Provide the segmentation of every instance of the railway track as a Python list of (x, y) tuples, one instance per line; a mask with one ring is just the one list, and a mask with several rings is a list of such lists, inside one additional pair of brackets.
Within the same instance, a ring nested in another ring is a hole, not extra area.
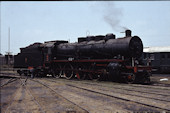
[[(68, 100), (61, 95), (60, 95), (51, 88), (44, 84), (37, 81), (26, 78), (10, 78), (8, 81), (1, 85), (2, 88), (3, 86), (3, 89), (1, 93), (3, 97), (3, 100), (1, 104), (1, 109), (3, 113), (16, 112), (39, 112), (43, 113), (58, 112), (82, 112), (84, 113), (89, 112), (76, 104)], [(9, 88), (13, 88), (14, 91), (10, 90), (9, 89)], [(10, 92), (10, 95), (7, 95), (5, 93), (9, 94), (8, 93)], [(37, 91), (38, 89), (38, 93)]]
[(21, 79), (21, 77), (16, 75), (17, 74), (9, 73), (5, 73), (1, 72), (0, 75), (1, 73), (0, 77), (1, 83), (1, 89), (4, 85), (5, 86), (19, 79)]
[(10, 79), (5, 82), (6, 83), (1, 83), (1, 88), (4, 86), (8, 85), (8, 84), (13, 82), (17, 80), (19, 78), (9, 78)]
[[(17, 93), (16, 94), (17, 90), (18, 86), (16, 84), (14, 87), (14, 83), (15, 85), (18, 81), (18, 78), (14, 78), (16, 79), (8, 77), (10, 79), (8, 80), (4, 83), (1, 85), (1, 97), (5, 97), (5, 94), (4, 96), (2, 92), (4, 91), (9, 93), (10, 95), (10, 96), (5, 98), (7, 98), (6, 101), (7, 99), (7, 103), (3, 104), (2, 102), (1, 104), (1, 112), (6, 113), (8, 113), (9, 108), (13, 102), (15, 97), (16, 97)], [(9, 92), (9, 88), (11, 88), (10, 90)], [(1, 98), (2, 100), (4, 99), (2, 98)], [(16, 90), (12, 90), (15, 89), (16, 89)]]
[(61, 97), (74, 105), (81, 109), (85, 112), (88, 113), (88, 111), (77, 104), (71, 101), (58, 93), (53, 89), (46, 84), (37, 80), (33, 80), (31, 81), (37, 82), (45, 87), (49, 89), (53, 92)]
[[(123, 94), (131, 96), (135, 96), (139, 97), (144, 98), (152, 99), (164, 102), (170, 102), (170, 96), (168, 100), (167, 99), (167, 95), (154, 93), (149, 92), (148, 94), (148, 92), (138, 91), (131, 90), (125, 89), (121, 89), (120, 91), (120, 88), (117, 88), (113, 87), (114, 90), (104, 89), (106, 88), (102, 87), (98, 89), (101, 89), (99, 90), (107, 91), (111, 91), (117, 93), (122, 94), (122, 90), (124, 90)], [(155, 94), (153, 95), (147, 95), (149, 94)], [(116, 88), (116, 92), (115, 90)], [(136, 93), (138, 94), (135, 94)]]
[(168, 87), (166, 88), (170, 89), (170, 84), (157, 83), (153, 83), (152, 85), (155, 86), (159, 86)]
[[(137, 86), (139, 87), (135, 86), (135, 88), (141, 88), (139, 89), (134, 89), (134, 86), (128, 85), (130, 86), (124, 86), (126, 87), (122, 86), (118, 86), (118, 84), (114, 86), (115, 85), (111, 86), (101, 84), (97, 83), (99, 84), (91, 83), (81, 83), (83, 84), (90, 85), (94, 85), (104, 87), (104, 88), (109, 87), (111, 88), (125, 90), (126, 91), (137, 92), (145, 94), (152, 94), (162, 96), (170, 96), (170, 89), (168, 94), (167, 91), (168, 93), (168, 90), (167, 89), (155, 90), (151, 90), (151, 91), (147, 89), (150, 89), (145, 87), (145, 89), (141, 86)], [(161, 92), (161, 90), (166, 91), (166, 92)]]
[[(135, 103), (146, 106), (154, 108), (156, 108), (167, 111), (169, 112), (170, 110), (168, 105), (170, 105), (170, 96), (167, 100), (167, 96), (169, 96), (170, 95), (163, 94), (151, 93), (153, 92), (140, 91), (130, 90), (126, 88), (121, 89), (121, 90), (115, 86), (111, 87), (111, 85), (108, 90), (108, 86), (101, 86), (103, 85), (87, 82), (85, 83), (81, 81), (81, 84), (85, 84), (84, 86), (80, 85), (82, 86), (75, 85), (76, 83), (80, 81), (74, 81), (75, 83), (70, 82), (71, 81), (63, 80), (65, 81), (67, 86), (76, 88), (84, 90), (98, 94), (104, 95), (107, 96), (118, 99), (126, 101), (134, 102)], [(155, 104), (154, 100), (155, 101), (159, 103), (163, 103), (163, 105), (159, 104)], [(52, 80), (48, 80), (48, 81), (55, 82), (57, 81)], [(138, 97), (135, 99), (131, 99), (131, 97)], [(110, 88), (113, 88), (113, 90), (110, 90)], [(95, 86), (100, 86), (98, 87), (93, 87)], [(109, 94), (108, 92), (113, 92)], [(123, 91), (123, 95), (122, 94), (122, 90)], [(141, 87), (140, 85), (138, 88)], [(137, 94), (134, 93), (138, 92), (137, 93)], [(150, 96), (147, 95), (150, 94)], [(129, 91), (128, 93), (126, 92)], [(115, 90), (116, 88), (116, 92)], [(117, 91), (118, 90), (120, 91)], [(146, 95), (143, 95), (144, 94)], [(130, 98), (127, 98), (128, 97)], [(143, 101), (144, 100), (146, 101)]]
[[(165, 107), (159, 107), (159, 105), (157, 106), (149, 104), (148, 104), (138, 101), (131, 99), (125, 98), (122, 96), (117, 96), (105, 93), (98, 90), (98, 91), (86, 88), (82, 87), (78, 87), (74, 85), (66, 84), (68, 86), (73, 87), (84, 90), (95, 93), (107, 96), (122, 100), (128, 101), (143, 105), (154, 108), (156, 108), (170, 112), (170, 109)], [(149, 99), (159, 100), (160, 99), (150, 98)], [(170, 101), (161, 100), (160, 101), (168, 102)], [(127, 94), (125, 95), (130, 95), (128, 94)]]
[(24, 86), (24, 90), (32, 97), (32, 101), (36, 102), (34, 103), (37, 104), (40, 110), (40, 112), (45, 113), (46, 113), (43, 109), (39, 102), (38, 102), (30, 91), (30, 90), (26, 85), (27, 79), (29, 78), (27, 78), (23, 80), (21, 79), (20, 78), (21, 84), (22, 85)]
[[(23, 105), (18, 104), (21, 100), (17, 93), (25, 93), (21, 95), (30, 95), (29, 96), (30, 100), (32, 104), (32, 105), (37, 106), (37, 111), (35, 112), (41, 112), (43, 113), (48, 111), (48, 101), (44, 104), (40, 97), (53, 98), (53, 102), (55, 98), (59, 98), (66, 101), (63, 102), (70, 103), (75, 106), (76, 106), (76, 110), (77, 109), (84, 112), (94, 111), (92, 109), (99, 106), (101, 104), (99, 103), (94, 103), (97, 105), (90, 104), (88, 102), (83, 104), (73, 99), (77, 99), (77, 94), (80, 100), (82, 96), (86, 96), (90, 98), (95, 101), (97, 100), (94, 98), (100, 98), (102, 95), (101, 100), (103, 97), (103, 101), (106, 105), (109, 102), (104, 102), (105, 98), (110, 101), (114, 101), (119, 103), (123, 103), (119, 106), (124, 106), (126, 110), (126, 106), (138, 106), (140, 110), (140, 107), (145, 110), (157, 112), (157, 111), (170, 112), (169, 106), (170, 104), (170, 90), (168, 86), (143, 85), (133, 84), (122, 84), (110, 82), (103, 82), (83, 80), (84, 81), (75, 80), (71, 80), (48, 78), (32, 79), (17, 77), (19, 78), (12, 77), (11, 79), (9, 76), (9, 80), (7, 80), (1, 84), (2, 89), (12, 86), (15, 82), (19, 84), (17, 87), (18, 88), (11, 97), (7, 107), (4, 108), (5, 112), (9, 112), (13, 109), (17, 107), (15, 106), (25, 107), (26, 110), (20, 112), (24, 112), (31, 111), (29, 107), (27, 110), (28, 102), (23, 103)], [(91, 105), (91, 109), (89, 111), (89, 107), (90, 106), (86, 107), (83, 106), (87, 104)], [(129, 107), (128, 110), (136, 110), (136, 108)], [(44, 94), (43, 93), (43, 92), (49, 92)], [(24, 96), (21, 98), (24, 100)], [(39, 92), (38, 94), (36, 93)], [(50, 97), (53, 96), (55, 97)], [(76, 97), (71, 97), (74, 96)]]
[[(28, 104), (32, 104), (30, 105), (35, 106), (40, 110), (34, 112), (38, 112), (45, 113), (40, 105), (36, 100), (34, 96), (32, 95), (30, 91), (27, 87), (26, 84), (27, 78), (15, 77), (11, 77), (11, 79), (9, 75), (10, 80), (9, 80), (5, 83), (2, 85), (1, 84), (1, 89), (2, 87), (4, 88), (0, 90), (3, 92), (1, 92), (3, 97), (5, 97), (1, 99), (6, 100), (4, 104), (2, 101), (1, 105), (1, 109), (3, 113), (18, 112), (30, 112), (30, 109), (26, 109), (28, 108)], [(5, 95), (4, 92), (8, 92), (7, 95), (10, 92), (10, 95), (6, 97), (6, 96), (3, 95)], [(10, 88), (15, 91), (12, 92), (11, 92), (12, 91), (8, 89)], [(29, 99), (28, 98), (30, 99), (29, 103), (25, 101)], [(23, 96), (26, 95), (28, 96)], [(26, 102), (21, 102), (24, 101)]]
[[(70, 83), (75, 82), (87, 85), (90, 85), (90, 87), (93, 86), (99, 86), (103, 88), (104, 89), (109, 87), (110, 88), (119, 89), (127, 91), (131, 91), (147, 94), (151, 94), (165, 96), (170, 96), (170, 90), (165, 87), (165, 89), (161, 88), (163, 87), (159, 88), (153, 88), (154, 89), (158, 89), (156, 90), (152, 90), (152, 88), (153, 87), (148, 87), (144, 85), (139, 85), (127, 84), (129, 85), (125, 84), (122, 84), (110, 82), (95, 82), (95, 84), (93, 80), (93, 82), (91, 81), (85, 81), (71, 80), (67, 81), (69, 80), (61, 80), (68, 83)], [(49, 81), (56, 82), (56, 80), (49, 79), (51, 80)], [(169, 93), (166, 92), (168, 91)]]

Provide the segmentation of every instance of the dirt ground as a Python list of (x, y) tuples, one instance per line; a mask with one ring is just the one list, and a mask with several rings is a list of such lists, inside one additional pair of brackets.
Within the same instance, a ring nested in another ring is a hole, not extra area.
[[(75, 80), (58, 79), (50, 77), (44, 78), (33, 78), (35, 79), (27, 78), (22, 77), (21, 79), (15, 72), (11, 71), (9, 75), (9, 71), (5, 71), (7, 72), (1, 73), (1, 76), (14, 76), (19, 78), (0, 78), (1, 86), (1, 101), (0, 105), (2, 113), (14, 113), (18, 112), (35, 113), (54, 113), (58, 112), (73, 113), (83, 113), (87, 112), (94, 113), (106, 113), (111, 112), (115, 113), (136, 112), (170, 112), (170, 75), (160, 75), (156, 74), (151, 77), (152, 85), (130, 84), (123, 84), (105, 81)], [(10, 81), (7, 85), (3, 85), (9, 81)]]
[(153, 74), (151, 77), (151, 82), (157, 84), (155, 83), (162, 84), (170, 84), (170, 74)]

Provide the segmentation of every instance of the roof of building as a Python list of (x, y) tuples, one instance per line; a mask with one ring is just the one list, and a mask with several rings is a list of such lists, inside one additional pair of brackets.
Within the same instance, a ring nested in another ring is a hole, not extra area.
[(170, 52), (170, 46), (160, 46), (158, 47), (144, 47), (143, 52), (151, 53), (156, 52)]

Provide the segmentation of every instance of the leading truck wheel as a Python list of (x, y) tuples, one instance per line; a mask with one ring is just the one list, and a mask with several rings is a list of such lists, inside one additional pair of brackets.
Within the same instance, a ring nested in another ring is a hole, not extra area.
[(130, 74), (126, 76), (125, 80), (126, 78), (125, 82), (126, 80), (126, 83), (130, 84), (134, 83), (136, 76), (135, 74)]
[(73, 70), (73, 66), (70, 64), (66, 64), (64, 67), (64, 77), (67, 79), (71, 79), (73, 76), (74, 75)]

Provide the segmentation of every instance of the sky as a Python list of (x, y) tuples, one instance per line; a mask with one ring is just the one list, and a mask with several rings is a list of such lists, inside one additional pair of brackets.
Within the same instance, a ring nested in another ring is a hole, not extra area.
[(20, 48), (28, 46), (36, 42), (44, 43), (44, 41), (61, 40), (66, 40), (72, 42), (77, 42), (77, 37), (85, 37), (88, 35), (105, 35), (108, 33), (112, 33), (116, 35), (116, 37), (122, 37), (126, 34), (122, 33), (127, 29), (132, 30), (132, 36), (136, 35), (140, 37), (143, 43), (144, 47), (161, 46), (170, 46), (170, 1), (54, 1), (56, 2), (50, 1), (41, 2), (37, 1), (36, 2), (22, 1), (16, 1), (12, 2), (0, 1), (0, 37), (0, 53), (5, 54), (8, 52), (8, 47), (9, 27), (10, 29), (10, 51), (14, 55), (20, 52)]

